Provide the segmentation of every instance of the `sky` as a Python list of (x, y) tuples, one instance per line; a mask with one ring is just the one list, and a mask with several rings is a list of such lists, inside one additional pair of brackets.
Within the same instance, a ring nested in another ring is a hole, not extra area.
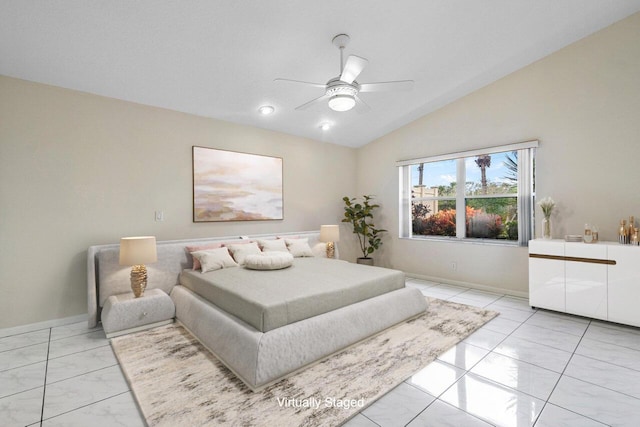
[[(449, 160), (439, 162), (425, 163), (423, 182), (427, 187), (439, 186), (442, 185), (447, 186), (452, 182), (456, 180), (456, 160)], [(504, 164), (505, 156), (511, 152), (506, 153), (497, 153), (491, 155), (491, 166), (486, 169), (487, 180), (490, 182), (502, 182), (507, 181), (503, 178), (509, 173)], [(481, 170), (475, 163), (476, 156), (465, 159), (466, 171), (466, 182), (480, 182), (481, 178)], [(418, 185), (419, 175), (417, 169), (418, 165), (411, 165), (412, 185)]]

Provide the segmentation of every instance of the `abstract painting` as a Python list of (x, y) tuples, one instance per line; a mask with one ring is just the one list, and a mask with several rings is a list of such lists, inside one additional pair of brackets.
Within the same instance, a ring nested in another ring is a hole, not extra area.
[(282, 158), (236, 152), (193, 146), (193, 180), (194, 222), (243, 221), (270, 220), (283, 220), (283, 162)]

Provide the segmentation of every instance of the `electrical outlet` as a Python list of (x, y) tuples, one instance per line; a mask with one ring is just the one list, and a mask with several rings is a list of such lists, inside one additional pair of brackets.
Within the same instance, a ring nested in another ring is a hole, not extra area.
[(155, 221), (160, 222), (160, 221), (164, 221), (164, 215), (163, 211), (155, 211)]
[(452, 271), (457, 271), (457, 262), (451, 262), (450, 266)]

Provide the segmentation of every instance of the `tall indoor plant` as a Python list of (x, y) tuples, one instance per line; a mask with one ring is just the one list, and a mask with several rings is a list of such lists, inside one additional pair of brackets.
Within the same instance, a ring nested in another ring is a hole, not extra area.
[(373, 259), (369, 256), (383, 244), (380, 235), (387, 231), (383, 229), (377, 229), (373, 222), (373, 211), (380, 206), (371, 202), (374, 196), (364, 194), (362, 202), (358, 202), (357, 198), (342, 197), (345, 204), (344, 210), (345, 212), (342, 222), (349, 223), (353, 225), (353, 233), (358, 236), (359, 245), (363, 256), (356, 261), (361, 264), (373, 265)]

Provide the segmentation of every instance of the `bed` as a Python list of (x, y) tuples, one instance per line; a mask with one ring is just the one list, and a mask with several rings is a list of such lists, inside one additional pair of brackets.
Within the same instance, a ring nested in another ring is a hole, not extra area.
[(187, 269), (182, 272), (179, 280), (180, 284), (225, 311), (242, 320), (261, 332), (265, 332), (396, 290), (404, 288), (404, 274), (400, 271), (375, 267), (367, 268), (344, 261), (312, 257), (314, 258), (295, 258), (292, 266), (284, 269), (268, 271), (259, 271), (242, 268), (229, 268), (203, 273), (198, 270)]
[[(176, 319), (252, 390), (256, 391), (296, 371), (403, 321), (424, 313), (427, 303), (418, 290), (404, 287), (404, 276), (402, 272), (323, 258), (324, 245), (318, 241), (318, 232), (295, 233), (308, 239), (318, 258), (296, 258), (292, 267), (273, 271), (255, 271), (237, 267), (203, 273), (193, 270), (186, 246), (218, 241), (229, 241), (229, 238), (158, 242), (158, 263), (148, 265), (149, 287), (157, 287), (170, 294), (176, 308)], [(95, 326), (99, 319), (101, 307), (108, 296), (129, 291), (128, 269), (118, 265), (118, 245), (93, 246), (89, 250), (89, 326)], [(255, 236), (265, 240), (277, 236)]]

